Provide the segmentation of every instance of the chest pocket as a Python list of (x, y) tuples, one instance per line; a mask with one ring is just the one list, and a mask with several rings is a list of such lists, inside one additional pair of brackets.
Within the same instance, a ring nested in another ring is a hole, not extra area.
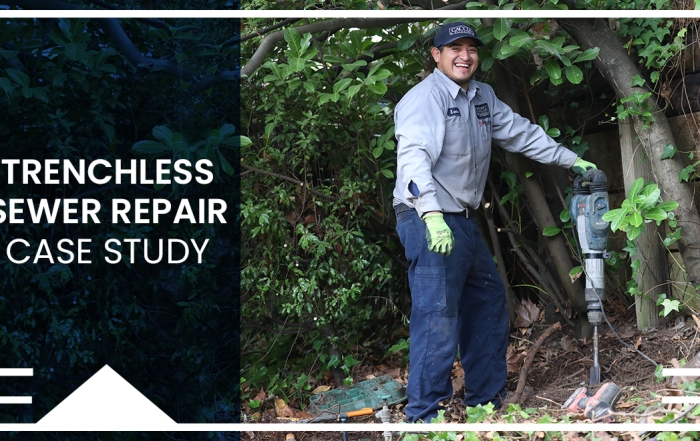
[(492, 120), (488, 104), (484, 103), (485, 104), (477, 104), (474, 108), (475, 110), (479, 140), (478, 138), (479, 148), (484, 154), (491, 149), (492, 136)]
[(449, 118), (445, 122), (445, 131), (443, 147), (441, 156), (470, 156), (471, 144), (470, 133), (468, 127), (468, 123), (466, 120), (462, 120), (459, 118)]

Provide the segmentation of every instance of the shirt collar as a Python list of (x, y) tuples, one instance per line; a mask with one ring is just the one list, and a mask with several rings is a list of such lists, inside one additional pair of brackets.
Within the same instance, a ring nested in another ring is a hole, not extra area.
[(479, 90), (479, 86), (472, 79), (468, 84), (467, 90), (462, 89), (458, 84), (453, 81), (446, 75), (436, 67), (433, 71), (433, 73), (446, 89), (453, 99), (456, 99), (459, 92), (464, 90), (469, 101), (471, 101), (478, 92)]

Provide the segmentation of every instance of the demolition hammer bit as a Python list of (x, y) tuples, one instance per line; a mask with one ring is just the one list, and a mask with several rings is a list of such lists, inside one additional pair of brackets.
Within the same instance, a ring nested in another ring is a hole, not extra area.
[(593, 332), (594, 354), (594, 362), (591, 368), (590, 373), (590, 378), (589, 385), (595, 385), (600, 383), (600, 367), (598, 355), (599, 353), (599, 344), (598, 329), (598, 325), (595, 325)]

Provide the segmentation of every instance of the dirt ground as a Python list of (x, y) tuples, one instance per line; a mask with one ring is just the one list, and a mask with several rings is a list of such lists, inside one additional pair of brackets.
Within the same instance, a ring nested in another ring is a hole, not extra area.
[[(662, 329), (640, 331), (635, 328), (634, 312), (622, 310), (609, 316), (616, 333), (630, 348), (624, 346), (606, 324), (599, 328), (600, 344), (601, 383), (613, 382), (623, 390), (615, 409), (617, 422), (643, 423), (669, 417), (669, 413), (675, 411), (670, 407), (661, 405), (661, 396), (681, 394), (669, 378), (660, 382), (655, 377), (656, 366), (632, 348), (636, 349), (664, 367), (671, 367), (671, 359), (690, 360), (700, 351), (700, 331), (691, 317), (672, 320)], [(507, 405), (490, 417), (490, 422), (549, 422), (538, 420), (543, 415), (554, 419), (550, 422), (590, 422), (584, 415), (567, 413), (560, 408), (579, 386), (588, 386), (590, 369), (593, 364), (593, 341), (581, 341), (574, 338), (571, 331), (566, 329), (552, 334), (538, 351), (533, 363), (527, 371), (525, 393), (517, 403), (522, 410), (537, 409), (529, 418), (504, 419), (507, 414)], [(516, 390), (522, 368), (518, 362), (549, 325), (536, 325), (529, 328), (512, 332), (510, 340), (512, 348), (514, 372), (508, 372), (507, 389)], [(460, 387), (449, 402), (445, 403), (445, 423), (463, 423), (467, 421), (465, 409), (460, 400), (464, 393), (460, 376), (462, 368), (457, 365), (453, 371), (453, 385)], [(294, 434), (296, 441), (311, 441), (316, 440), (343, 441), (343, 432), (329, 433), (300, 432)], [(242, 440), (259, 441), (283, 441), (288, 433), (283, 429), (279, 432), (250, 432), (242, 434)], [(382, 432), (349, 433), (347, 440), (383, 440)], [(385, 371), (375, 372), (378, 376), (389, 371), (399, 382), (405, 382), (406, 371), (389, 366), (378, 366)], [(392, 405), (392, 423), (405, 421), (402, 404)], [(271, 410), (248, 422), (279, 422)], [(373, 415), (353, 418), (350, 423), (381, 424)], [(361, 378), (367, 373), (360, 371), (352, 374)], [(680, 413), (680, 405), (676, 405), (675, 413)], [(597, 387), (589, 387), (593, 393)]]

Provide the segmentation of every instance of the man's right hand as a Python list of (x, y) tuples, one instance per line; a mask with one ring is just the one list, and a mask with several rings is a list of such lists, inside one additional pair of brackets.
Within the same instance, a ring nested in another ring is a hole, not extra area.
[(583, 160), (582, 158), (578, 158), (572, 166), (572, 170), (576, 173), (583, 176), (587, 174), (589, 169), (597, 169), (597, 167), (594, 163), (587, 161)]
[(445, 222), (442, 213), (438, 212), (431, 213), (427, 213), (422, 217), (426, 225), (426, 237), (429, 250), (447, 256), (451, 253), (454, 245), (454, 239), (453, 234), (449, 227)]

